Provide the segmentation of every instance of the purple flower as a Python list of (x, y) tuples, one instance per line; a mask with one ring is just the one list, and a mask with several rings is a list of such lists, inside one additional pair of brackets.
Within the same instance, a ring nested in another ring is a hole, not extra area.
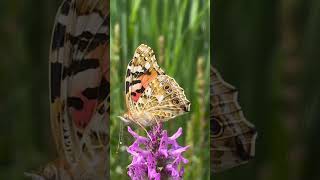
[(128, 131), (135, 139), (133, 144), (127, 148), (127, 152), (131, 154), (132, 158), (133, 158), (131, 163), (128, 167), (128, 174), (132, 180), (142, 180), (149, 179), (154, 180), (167, 179), (178, 180), (182, 179), (184, 171), (183, 165), (189, 162), (183, 157), (182, 153), (187, 150), (189, 146), (184, 147), (179, 145), (176, 140), (182, 133), (182, 128), (179, 128), (177, 132), (172, 136), (168, 138), (167, 131), (162, 129), (162, 124), (158, 124), (151, 129), (148, 133), (148, 137), (140, 136), (136, 133), (128, 126)]

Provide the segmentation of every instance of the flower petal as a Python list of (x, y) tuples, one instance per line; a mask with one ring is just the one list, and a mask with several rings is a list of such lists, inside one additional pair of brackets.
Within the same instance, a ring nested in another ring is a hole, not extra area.
[(169, 139), (174, 140), (181, 136), (182, 132), (182, 128), (180, 127), (176, 133), (170, 137), (169, 138)]
[(127, 152), (132, 155), (132, 161), (130, 165), (128, 165), (128, 174), (132, 179), (136, 180), (140, 180), (149, 179), (158, 180), (162, 179), (160, 175), (164, 175), (170, 179), (175, 180), (181, 180), (184, 173), (183, 165), (189, 162), (188, 160), (182, 156), (182, 153), (186, 151), (189, 147), (188, 145), (184, 147), (179, 145), (176, 139), (181, 136), (182, 132), (182, 128), (179, 128), (177, 132), (172, 136), (168, 137), (167, 131), (162, 129), (162, 124), (157, 124), (147, 133), (147, 137), (140, 136), (136, 133), (128, 126), (128, 131), (135, 139), (132, 145), (127, 148)]

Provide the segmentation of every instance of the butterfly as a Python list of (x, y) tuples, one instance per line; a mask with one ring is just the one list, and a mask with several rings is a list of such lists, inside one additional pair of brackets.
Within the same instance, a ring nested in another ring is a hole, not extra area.
[(135, 51), (132, 59), (129, 63), (127, 67), (125, 82), (125, 95), (127, 111), (123, 116), (120, 116), (121, 120), (128, 122), (132, 122), (142, 127), (151, 126), (155, 124), (167, 121), (190, 111), (191, 102), (185, 97), (184, 91), (174, 79), (166, 74), (159, 66), (155, 57), (154, 51), (145, 44), (141, 44)]
[(210, 75), (211, 79), (210, 88), (210, 124), (211, 158), (212, 170), (214, 173), (219, 172), (247, 163), (249, 159), (253, 158), (255, 154), (255, 143), (257, 135), (257, 132), (253, 124), (246, 120), (240, 107), (237, 100), (238, 94), (237, 90), (231, 85), (225, 82), (215, 68), (211, 67)]
[(56, 16), (52, 36), (49, 59), (50, 93), (50, 115), (52, 132), (58, 153), (58, 159), (49, 163), (37, 173), (26, 173), (34, 179), (52, 179), (56, 180), (61, 179), (65, 180), (72, 179), (106, 179), (109, 175), (108, 159), (109, 149), (109, 130), (108, 126), (110, 109), (109, 106), (109, 90), (110, 92), (109, 76), (109, 2), (105, 0), (64, 0), (59, 9)]

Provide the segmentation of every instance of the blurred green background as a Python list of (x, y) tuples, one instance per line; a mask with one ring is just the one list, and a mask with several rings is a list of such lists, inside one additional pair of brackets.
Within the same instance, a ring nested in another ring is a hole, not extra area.
[(319, 133), (320, 127), (320, 62), (319, 58), (320, 52), (320, 1), (316, 0), (243, 0), (225, 1), (219, 0), (212, 4), (212, 10), (211, 19), (213, 23), (212, 44), (213, 54), (212, 62), (218, 69), (224, 77), (226, 81), (236, 86), (239, 91), (240, 103), (248, 120), (256, 125), (258, 132), (258, 136), (256, 148), (256, 157), (248, 164), (214, 176), (213, 179), (220, 180), (249, 179), (266, 180), (320, 180), (320, 159), (319, 155), (320, 149)]
[(23, 175), (24, 172), (37, 169), (42, 165), (55, 158), (56, 153), (51, 134), (49, 117), (48, 60), (48, 54), (52, 28), (56, 11), (58, 6), (62, 2), (59, 0), (26, 0), (22, 1), (10, 0), (0, 0), (0, 80), (1, 84), (0, 93), (0, 176), (0, 180), (11, 180), (26, 179)]
[[(125, 106), (124, 92), (125, 76), (127, 65), (131, 59), (136, 48), (143, 43), (151, 47), (155, 52), (159, 64), (165, 71), (169, 75), (175, 78), (178, 83), (184, 88), (187, 97), (191, 102), (191, 112), (173, 120), (168, 121), (165, 126), (171, 136), (179, 127), (183, 127), (183, 134), (179, 139), (180, 145), (191, 145), (191, 148), (183, 155), (191, 161), (186, 166), (184, 179), (209, 179), (210, 175), (209, 162), (210, 157), (209, 148), (209, 109), (208, 105), (209, 97), (210, 33), (210, 21), (209, 16), (210, 8), (210, 4), (209, 0), (195, 1), (182, 0), (178, 1), (165, 0), (161, 1), (137, 0), (133, 1), (127, 0), (111, 0), (111, 7), (111, 97), (111, 179), (128, 179), (127, 174), (127, 167), (130, 163), (130, 158), (124, 147), (131, 144), (133, 139), (127, 132), (127, 128), (123, 128), (123, 144), (117, 154), (117, 147), (119, 142), (120, 120), (117, 116), (121, 115), (126, 111)], [(140, 127), (135, 129), (141, 134), (144, 134)]]

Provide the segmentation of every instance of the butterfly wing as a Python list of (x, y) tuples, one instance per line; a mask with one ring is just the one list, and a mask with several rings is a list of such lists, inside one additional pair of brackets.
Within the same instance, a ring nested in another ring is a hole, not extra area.
[(213, 172), (218, 172), (246, 163), (255, 155), (255, 142), (257, 135), (254, 125), (246, 120), (240, 107), (237, 101), (237, 90), (232, 86), (224, 81), (215, 68), (211, 67), (211, 80), (210, 89), (211, 107), (210, 124), (211, 128), (210, 132), (211, 140), (211, 161), (213, 165)]
[(171, 77), (167, 75), (158, 75), (157, 78), (150, 82), (149, 85), (138, 101), (137, 107), (136, 108), (143, 112), (150, 113), (153, 118), (148, 124), (153, 124), (157, 121), (163, 122), (181, 115), (185, 113), (190, 111), (190, 103), (185, 96), (184, 91), (175, 80)]
[[(96, 151), (104, 151), (107, 157), (108, 131), (108, 117), (109, 105), (108, 101), (109, 97), (109, 74), (108, 70), (109, 46), (109, 3), (104, 0), (65, 0), (60, 7), (57, 14), (52, 37), (49, 61), (50, 71), (50, 81), (51, 121), (52, 130), (56, 146), (60, 157), (66, 159), (70, 166), (74, 165), (85, 159), (87, 161), (80, 163), (93, 165), (89, 161), (94, 161), (93, 157), (87, 158), (86, 155), (92, 154)], [(105, 157), (99, 157), (105, 161), (100, 163), (106, 163)]]
[(186, 98), (183, 90), (174, 79), (165, 74), (163, 70), (158, 66), (153, 50), (146, 45), (142, 44), (136, 49), (133, 59), (128, 64), (126, 76), (126, 102), (128, 110), (133, 116), (135, 116), (133, 121), (147, 121), (141, 123), (146, 126), (156, 123), (156, 120), (163, 121), (170, 119), (189, 111), (190, 103)]

